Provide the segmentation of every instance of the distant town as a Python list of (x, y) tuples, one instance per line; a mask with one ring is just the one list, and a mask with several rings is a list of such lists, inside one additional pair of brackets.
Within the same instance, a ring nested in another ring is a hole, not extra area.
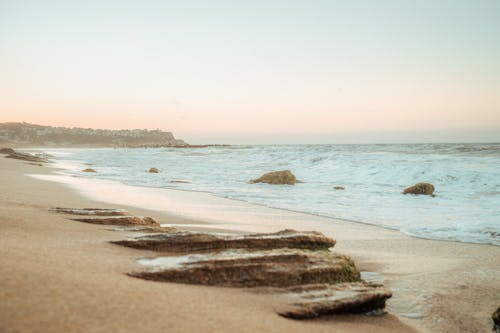
[(0, 123), (0, 144), (4, 145), (9, 144), (16, 146), (86, 146), (109, 147), (190, 147), (187, 143), (180, 139), (176, 139), (172, 133), (159, 130), (136, 129), (128, 130), (116, 130), (102, 129), (55, 127), (38, 125), (26, 123), (14, 123)]

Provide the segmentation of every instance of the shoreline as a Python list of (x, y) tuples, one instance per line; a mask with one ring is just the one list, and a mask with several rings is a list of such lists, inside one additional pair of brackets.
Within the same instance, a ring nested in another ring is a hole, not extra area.
[[(335, 238), (338, 243), (334, 250), (353, 257), (361, 271), (377, 272), (376, 278), (381, 279), (395, 294), (388, 304), (389, 312), (398, 315), (404, 324), (393, 315), (369, 319), (358, 316), (349, 316), (336, 322), (335, 318), (301, 323), (286, 321), (292, 330), (328, 329), (337, 328), (342, 332), (342, 324), (354, 324), (348, 331), (367, 331), (366, 320), (377, 326), (382, 323), (382, 331), (390, 331), (390, 326), (410, 324), (422, 331), (438, 332), (471, 331), (477, 332), (490, 327), (491, 321), (489, 317), (495, 305), (494, 295), (500, 294), (500, 284), (494, 280), (495, 273), (500, 275), (500, 249), (496, 246), (414, 238), (393, 230), (371, 225), (334, 219), (258, 206), (261, 214), (253, 215), (242, 221), (240, 217), (253, 210), (239, 211), (240, 219), (235, 219), (235, 215), (214, 213), (214, 200), (204, 204), (210, 208), (203, 211), (212, 214), (208, 222), (192, 216), (175, 216), (170, 212), (139, 203), (132, 206), (123, 201), (116, 204), (100, 202), (65, 186), (28, 177), (26, 173), (54, 174), (54, 169), (31, 166), (18, 161), (8, 161), (2, 159), (0, 166), (12, 176), (13, 187), (4, 187), (1, 204), (12, 207), (12, 198), (29, 197), (24, 203), (30, 209), (35, 208), (44, 219), (64, 220), (46, 212), (48, 206), (58, 206), (65, 202), (75, 202), (74, 207), (80, 207), (96, 202), (99, 206), (122, 207), (132, 212), (153, 217), (166, 224), (185, 225), (189, 230), (189, 224), (194, 225), (193, 230), (204, 227), (235, 232), (276, 231), (285, 227), (303, 230), (317, 230)], [(116, 234), (109, 234), (109, 228), (90, 226), (65, 220), (67, 229), (93, 229), (102, 241), (103, 235), (120, 237)], [(134, 267), (138, 255), (144, 257), (146, 253), (113, 248), (113, 252), (120, 252), (122, 256), (135, 254), (125, 260), (128, 267)], [(33, 183), (50, 189), (48, 197), (43, 199), (27, 192)], [(162, 282), (163, 288), (174, 288), (200, 290), (224, 289), (224, 295), (228, 288), (181, 286)], [(243, 298), (248, 298), (249, 294), (232, 289), (228, 294), (241, 293)], [(54, 192), (64, 192), (70, 198), (54, 196)], [(269, 320), (282, 326), (282, 318), (276, 318)], [(124, 271), (116, 272), (114, 278), (121, 280)], [(457, 302), (466, 303), (463, 308), (456, 309)], [(153, 284), (150, 282), (131, 282), (135, 284)], [(25, 186), (15, 184), (20, 178)], [(465, 283), (463, 277), (467, 277), (472, 284)], [(2, 219), (13, 220), (11, 214)], [(218, 330), (230, 329), (219, 325)], [(17, 212), (24, 217), (23, 208)], [(2, 184), (10, 180), (2, 177)], [(403, 331), (411, 331), (408, 326)], [(406, 318), (400, 316), (406, 312)], [(12, 309), (6, 308), (1, 313)], [(472, 291), (475, 297), (469, 296)]]
[[(166, 152), (161, 150), (133, 152), (129, 150), (54, 150), (49, 152), (58, 158), (58, 163), (65, 162), (75, 164), (63, 166), (65, 174), (117, 181), (132, 185), (183, 191), (208, 193), (221, 198), (251, 203), (258, 206), (274, 208), (350, 222), (379, 226), (392, 230), (398, 230), (408, 235), (419, 238), (482, 244), (500, 245), (500, 240), (497, 236), (498, 228), (495, 218), (498, 212), (495, 200), (497, 192), (489, 192), (495, 185), (494, 170), (495, 164), (484, 166), (486, 159), (481, 159), (483, 173), (474, 171), (466, 166), (462, 176), (456, 173), (458, 169), (444, 169), (435, 164), (435, 171), (423, 178), (434, 183), (440, 190), (436, 198), (404, 196), (400, 193), (406, 185), (422, 180), (411, 172), (410, 180), (400, 180), (402, 170), (416, 167), (405, 165), (395, 172), (378, 170), (377, 176), (367, 176), (374, 166), (356, 169), (353, 179), (349, 181), (349, 163), (368, 158), (367, 163), (374, 158), (388, 158), (388, 164), (400, 155), (377, 150), (375, 157), (363, 150), (362, 154), (337, 151), (326, 153), (320, 149), (310, 156), (304, 152), (284, 151), (283, 154), (300, 154), (291, 161), (304, 160), (307, 167), (300, 167), (301, 162), (293, 162), (290, 166), (305, 183), (288, 188), (248, 185), (248, 180), (266, 168), (258, 166), (267, 150), (261, 151), (253, 146), (249, 151), (244, 150), (234, 153), (217, 151), (217, 153), (209, 151), (197, 153)], [(347, 154), (345, 165), (340, 162), (338, 175), (328, 175), (331, 156)], [(159, 175), (146, 175), (140, 164), (150, 164), (163, 170)], [(330, 183), (341, 183), (348, 187), (347, 191), (333, 191)], [(98, 174), (82, 174), (81, 170), (86, 168), (92, 163)], [(225, 167), (212, 172), (210, 165), (220, 159)], [(474, 184), (468, 185), (469, 178), (484, 174)], [(409, 157), (408, 161), (419, 161), (426, 156), (417, 153), (415, 158)], [(248, 163), (247, 158), (257, 155), (258, 163)], [(448, 162), (455, 158), (453, 154), (444, 159)], [(241, 169), (239, 165), (248, 166), (249, 170)], [(281, 149), (275, 146), (269, 153)], [(318, 172), (313, 167), (319, 161)], [(241, 155), (242, 161), (234, 161)], [(394, 144), (391, 149), (398, 152)], [(130, 163), (129, 157), (137, 162)], [(280, 166), (268, 167), (275, 170)], [(310, 159), (319, 153), (317, 159)], [(457, 188), (462, 181), (465, 185)], [(309, 173), (308, 166), (313, 168)]]
[[(239, 202), (246, 206), (253, 207), (257, 209), (279, 211), (306, 216), (312, 217), (312, 219), (330, 220), (331, 222), (338, 223), (356, 224), (399, 233), (407, 237), (424, 240), (479, 245), (500, 246), (492, 243), (485, 243), (469, 241), (461, 241), (450, 239), (431, 238), (403, 232), (395, 227), (373, 224), (372, 223), (311, 213), (297, 210), (267, 206), (263, 204), (249, 202), (245, 200), (227, 197), (219, 196), (213, 193), (206, 191), (164, 187), (152, 187), (135, 185), (131, 185), (115, 180), (92, 178), (76, 178), (82, 181), (80, 185), (73, 184), (69, 180), (76, 177), (62, 174), (54, 175), (49, 175), (27, 174), (27, 176), (42, 180), (60, 183), (64, 186), (68, 186), (80, 194), (90, 199), (103, 202), (120, 204), (119, 200), (113, 200), (112, 198), (101, 200), (95, 199), (89, 190), (83, 188), (88, 186), (92, 187), (92, 183), (99, 183), (115, 185), (117, 187), (122, 187), (123, 190), (132, 188), (141, 189), (146, 192), (150, 189), (163, 192), (173, 194), (177, 192), (192, 193), (193, 197), (198, 194), (215, 198), (219, 201), (235, 202), (237, 206)], [(205, 219), (199, 216), (184, 216), (186, 213), (176, 213), (167, 209), (151, 209), (156, 211), (182, 218), (189, 218), (199, 220), (208, 221), (205, 223), (216, 223), (221, 220), (215, 220)], [(138, 208), (143, 208), (143, 206), (136, 205), (130, 201), (124, 204)], [(67, 178), (66, 182), (63, 178)], [(59, 169), (59, 167), (54, 168)]]

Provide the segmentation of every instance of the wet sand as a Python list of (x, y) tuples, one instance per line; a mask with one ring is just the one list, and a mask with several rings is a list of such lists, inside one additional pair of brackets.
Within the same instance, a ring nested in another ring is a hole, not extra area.
[[(5, 159), (0, 156), (0, 275), (0, 331), (5, 332), (157, 332), (235, 332), (303, 332), (414, 332), (488, 332), (491, 328), (490, 314), (500, 301), (500, 247), (416, 239), (397, 232), (371, 226), (284, 212), (276, 219), (276, 211), (262, 208), (263, 216), (270, 215), (269, 221), (262, 217), (259, 224), (230, 222), (235, 216), (216, 215), (207, 220), (199, 220), (136, 207), (94, 201), (61, 184), (35, 179), (24, 174), (50, 174), (52, 169)], [(234, 231), (276, 231), (284, 226), (305, 230), (318, 230), (337, 239), (335, 251), (351, 255), (361, 270), (377, 273), (364, 275), (383, 282), (393, 290), (394, 296), (388, 303), (390, 314), (380, 317), (369, 317), (361, 315), (338, 316), (309, 321), (296, 321), (279, 317), (273, 310), (273, 297), (230, 288), (209, 287), (144, 281), (123, 274), (137, 269), (136, 259), (155, 255), (149, 252), (124, 248), (108, 243), (131, 236), (131, 232), (115, 231), (112, 227), (85, 224), (69, 220), (67, 216), (51, 213), (46, 210), (52, 206), (123, 208), (137, 215), (150, 216), (165, 224), (181, 225), (188, 229), (230, 229)]]

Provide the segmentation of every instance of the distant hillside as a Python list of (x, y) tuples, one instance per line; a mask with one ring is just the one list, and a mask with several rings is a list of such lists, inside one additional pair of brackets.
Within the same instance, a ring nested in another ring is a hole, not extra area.
[(26, 123), (0, 123), (0, 143), (26, 146), (28, 145), (39, 146), (86, 146), (109, 147), (148, 147), (171, 146), (185, 146), (187, 145), (183, 140), (175, 139), (172, 133), (159, 130), (147, 130), (143, 129), (123, 130), (112, 130), (100, 129), (55, 127), (38, 125)]

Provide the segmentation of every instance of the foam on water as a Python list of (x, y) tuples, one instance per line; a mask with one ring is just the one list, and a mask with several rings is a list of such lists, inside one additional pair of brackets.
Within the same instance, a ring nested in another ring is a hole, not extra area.
[[(115, 180), (131, 185), (208, 192), (217, 196), (239, 200), (266, 206), (367, 223), (400, 230), (408, 234), (428, 238), (500, 245), (500, 144), (429, 144), (413, 145), (401, 144), (397, 145), (311, 145), (215, 147), (200, 149), (176, 149), (172, 148), (144, 149), (50, 149), (43, 150), (57, 157), (70, 175)], [(294, 186), (272, 186), (265, 184), (248, 184), (249, 179), (258, 178), (262, 173), (289, 168), (302, 182)], [(422, 181), (434, 183), (437, 197), (405, 195), (400, 194), (404, 188)], [(88, 163), (99, 172), (95, 174), (84, 174), (79, 171)], [(156, 167), (163, 171), (158, 174), (148, 174), (149, 167)], [(343, 191), (334, 190), (334, 184), (346, 187)], [(186, 183), (170, 182), (179, 179), (190, 181)]]

